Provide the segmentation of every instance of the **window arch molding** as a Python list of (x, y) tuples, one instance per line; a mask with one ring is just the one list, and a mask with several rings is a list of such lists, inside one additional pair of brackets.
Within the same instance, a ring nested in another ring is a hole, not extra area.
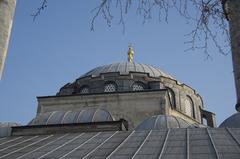
[(143, 82), (137, 81), (133, 83), (132, 82), (131, 89), (133, 91), (142, 91), (146, 89), (146, 86)]
[(192, 99), (189, 95), (187, 95), (185, 101), (185, 114), (195, 119), (195, 114), (194, 103)]
[(166, 87), (167, 89), (169, 100), (172, 107), (176, 109), (176, 99), (175, 92), (173, 91), (174, 90), (168, 87)]
[(118, 88), (117, 84), (113, 81), (107, 81), (109, 82), (105, 82), (103, 90), (105, 92), (115, 92), (119, 89)]

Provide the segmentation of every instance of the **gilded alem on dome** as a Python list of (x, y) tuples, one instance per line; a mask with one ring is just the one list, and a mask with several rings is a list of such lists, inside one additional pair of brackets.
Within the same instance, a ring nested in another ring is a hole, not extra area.
[(133, 52), (132, 44), (130, 44), (128, 50), (127, 54), (128, 56), (128, 62), (132, 62), (133, 60), (134, 50)]

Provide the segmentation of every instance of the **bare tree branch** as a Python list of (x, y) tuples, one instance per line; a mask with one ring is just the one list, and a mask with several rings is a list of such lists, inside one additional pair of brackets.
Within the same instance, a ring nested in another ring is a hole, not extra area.
[(35, 21), (35, 20), (47, 6), (47, 0), (42, 0), (42, 3), (40, 7), (36, 9), (36, 11), (32, 14), (30, 15), (33, 16), (33, 21)]
[[(204, 49), (204, 53), (209, 57), (211, 56), (208, 51), (209, 47), (208, 46), (210, 42), (212, 42), (218, 50), (218, 52), (224, 55), (228, 55), (229, 51), (226, 46), (229, 46), (230, 42), (229, 40), (228, 27), (227, 21), (225, 19), (225, 15), (221, 7), (222, 5), (220, 1), (216, 0), (209, 0), (205, 1), (202, 1), (202, 3), (195, 3), (195, 7), (199, 8), (200, 14), (200, 15), (196, 17), (194, 30), (188, 34), (186, 35), (191, 37), (191, 40), (187, 42), (191, 46), (188, 50), (200, 49)], [(225, 39), (225, 46), (219, 43), (222, 42), (218, 39), (223, 36)], [(203, 40), (203, 45), (199, 47), (200, 41), (201, 40)]]
[[(217, 49), (220, 54), (227, 55), (229, 52), (228, 47), (230, 43), (229, 38), (228, 28), (228, 24), (226, 19), (227, 11), (223, 5), (225, 5), (226, 0), (138, 0), (134, 6), (136, 6), (137, 15), (142, 16), (143, 18), (143, 23), (153, 18), (151, 13), (158, 9), (159, 15), (158, 20), (168, 22), (169, 12), (175, 9), (177, 12), (187, 20), (187, 23), (194, 25), (194, 29), (184, 36), (191, 39), (184, 43), (190, 46), (186, 51), (198, 49), (203, 49), (205, 54), (208, 59), (211, 58), (211, 53), (210, 55), (209, 48), (210, 44), (213, 44)], [(114, 0), (116, 1), (108, 0), (102, 0), (98, 8), (99, 10), (103, 10), (102, 15), (110, 28), (113, 18), (117, 15), (107, 17), (104, 12), (110, 12), (111, 7), (107, 1), (112, 3), (116, 3), (116, 8), (118, 8), (120, 13), (119, 24), (121, 24), (124, 31), (125, 29), (124, 14), (127, 14), (129, 9), (133, 4), (131, 0)], [(91, 30), (93, 30), (96, 18), (98, 17), (100, 12), (98, 11), (93, 18), (91, 22)], [(196, 12), (196, 16), (189, 13)], [(224, 37), (224, 41), (221, 41), (222, 37)]]
[[(212, 55), (209, 50), (211, 48), (208, 46), (215, 46), (220, 54), (226, 55), (230, 52), (229, 48), (230, 44), (228, 26), (228, 10), (226, 4), (227, 0), (138, 0), (134, 1), (130, 0), (99, 0), (99, 5), (92, 10), (93, 16), (90, 29), (93, 31), (95, 30), (95, 22), (97, 18), (101, 17), (105, 20), (108, 27), (111, 27), (113, 21), (116, 17), (118, 22), (122, 27), (124, 33), (125, 31), (125, 15), (129, 14), (129, 9), (135, 7), (136, 13), (137, 15), (142, 17), (144, 23), (152, 19), (152, 14), (158, 11), (158, 20), (168, 22), (169, 14), (171, 11), (177, 12), (186, 19), (187, 23), (193, 25), (193, 30), (186, 34), (185, 37), (189, 39), (184, 43), (190, 47), (184, 51), (202, 49), (207, 59), (210, 59)], [(47, 7), (47, 0), (42, 0), (42, 4), (41, 7), (37, 8), (36, 12), (32, 15), (34, 21), (39, 14)]]

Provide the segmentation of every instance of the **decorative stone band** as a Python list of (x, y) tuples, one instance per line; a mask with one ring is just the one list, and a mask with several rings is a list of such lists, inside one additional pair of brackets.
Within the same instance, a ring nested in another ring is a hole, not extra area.
[(4, 66), (6, 56), (7, 52), (8, 45), (11, 31), (13, 18), (14, 13), (16, 4), (16, 0), (0, 0), (0, 80), (1, 78)]

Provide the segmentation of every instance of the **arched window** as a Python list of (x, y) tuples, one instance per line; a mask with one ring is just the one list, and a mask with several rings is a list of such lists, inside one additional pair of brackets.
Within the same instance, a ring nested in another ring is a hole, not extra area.
[(84, 86), (80, 88), (79, 93), (82, 94), (86, 94), (90, 93), (89, 87), (88, 86)]
[(201, 106), (197, 107), (200, 109), (198, 109), (199, 115), (200, 120), (201, 118), (201, 122), (203, 122), (202, 119), (202, 110)]
[(145, 89), (143, 88), (145, 88), (143, 83), (139, 82), (134, 82), (136, 83), (133, 83), (131, 87), (133, 91), (141, 91)]
[(173, 90), (172, 89), (167, 87), (168, 93), (169, 98), (171, 106), (173, 106), (175, 109), (176, 107), (175, 94)]
[(208, 125), (207, 120), (206, 118), (202, 118), (202, 124), (204, 125)]
[(108, 82), (110, 83), (106, 83), (104, 87), (104, 92), (116, 92), (117, 90), (117, 85), (113, 82)]
[(194, 111), (194, 105), (192, 99), (188, 96), (187, 95), (185, 102), (185, 111), (186, 115), (191, 116), (189, 117), (195, 118)]

